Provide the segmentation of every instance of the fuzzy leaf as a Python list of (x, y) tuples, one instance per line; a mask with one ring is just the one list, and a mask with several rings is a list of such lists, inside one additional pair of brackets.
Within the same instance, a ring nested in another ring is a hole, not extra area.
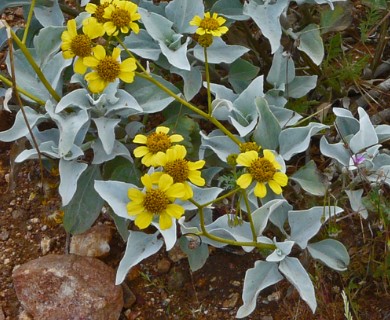
[(154, 234), (147, 234), (143, 232), (131, 231), (130, 230), (127, 242), (125, 253), (118, 267), (116, 278), (116, 285), (120, 284), (125, 280), (126, 276), (130, 269), (146, 258), (154, 254), (160, 250), (164, 242), (160, 240), (157, 237), (159, 233), (157, 232)]
[[(208, 63), (214, 64), (227, 63), (231, 63), (240, 57), (244, 54), (249, 51), (249, 49), (239, 45), (227, 45), (222, 39), (218, 37), (214, 37), (213, 43), (207, 50)], [(194, 48), (194, 57), (201, 61), (205, 63), (204, 52), (204, 48), (197, 44)]]
[(320, 174), (317, 169), (315, 162), (311, 160), (291, 176), (290, 175), (290, 179), (298, 183), (305, 191), (309, 193), (317, 196), (321, 196), (325, 195), (326, 191), (326, 186), (322, 180)]
[(286, 10), (289, 4), (289, 0), (268, 1), (256, 0), (252, 0), (244, 3), (244, 8), (243, 13), (251, 17), (267, 39), (270, 41), (271, 47), (271, 53), (275, 53), (275, 52), (280, 46), (280, 41), (282, 33), (281, 25), (279, 21), (280, 17), (284, 10)]
[(308, 244), (307, 248), (310, 254), (313, 258), (322, 261), (326, 265), (331, 268), (338, 271), (345, 271), (350, 262), (350, 258), (348, 253), (344, 245), (338, 241), (333, 239), (327, 239), (314, 243)]
[(284, 275), (288, 280), (298, 291), (302, 299), (306, 301), (313, 313), (314, 313), (317, 307), (316, 297), (315, 296), (314, 287), (306, 270), (301, 264), (297, 258), (287, 257), (279, 263), (279, 269)]
[(342, 208), (336, 206), (328, 207), (317, 207), (319, 206), (306, 210), (292, 210), (288, 212), (288, 221), (291, 228), (291, 233), (290, 240), (294, 241), (303, 249), (305, 249), (309, 240), (317, 234), (323, 224), (332, 216), (337, 215), (342, 212), (344, 212)]
[(166, 15), (169, 20), (173, 22), (173, 27), (177, 33), (195, 33), (197, 27), (189, 24), (192, 19), (196, 15), (203, 17), (204, 13), (204, 6), (202, 0), (173, 0), (167, 5), (165, 9)]
[(98, 195), (93, 186), (96, 179), (101, 179), (100, 169), (99, 166), (89, 166), (81, 175), (78, 181), (77, 191), (78, 190), (64, 209), (64, 227), (66, 231), (72, 234), (77, 234), (85, 232), (91, 227), (98, 217), (101, 211), (104, 202), (102, 198)]
[(65, 206), (70, 202), (74, 195), (77, 189), (77, 182), (83, 172), (87, 169), (88, 165), (85, 163), (81, 163), (76, 160), (69, 161), (63, 160), (65, 159), (60, 159), (59, 166), (60, 180), (60, 184), (58, 190), (61, 196), (62, 200), (62, 205)]
[(314, 24), (310, 24), (303, 29), (303, 30), (298, 33), (299, 41), (298, 49), (306, 53), (316, 65), (320, 65), (323, 59), (324, 55), (324, 48), (323, 43), (318, 26)]
[(237, 311), (236, 318), (243, 318), (248, 316), (255, 310), (257, 298), (261, 291), (266, 288), (282, 280), (284, 278), (279, 271), (276, 263), (272, 262), (260, 261), (256, 261), (254, 267), (255, 268), (248, 269), (245, 276), (242, 296), (243, 304)]
[(319, 123), (310, 123), (306, 127), (288, 128), (282, 131), (279, 136), (280, 149), (280, 153), (285, 160), (290, 160), (292, 156), (298, 153), (305, 151), (309, 146), (310, 138), (321, 130), (330, 127)]

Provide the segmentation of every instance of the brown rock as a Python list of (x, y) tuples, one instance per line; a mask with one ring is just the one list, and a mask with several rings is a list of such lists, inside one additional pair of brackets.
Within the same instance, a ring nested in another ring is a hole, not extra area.
[(70, 245), (70, 253), (71, 253), (83, 256), (96, 257), (103, 257), (109, 254), (110, 248), (109, 242), (111, 241), (113, 234), (113, 229), (109, 226), (103, 224), (94, 226), (86, 232), (81, 234), (75, 235), (72, 237)]
[(32, 315), (34, 319), (45, 320), (118, 320), (123, 306), (123, 295), (121, 286), (115, 286), (115, 272), (101, 261), (97, 259), (75, 255), (56, 255), (51, 254), (28, 262), (13, 270), (12, 274), (15, 291), (24, 309)]
[(169, 272), (171, 266), (171, 262), (167, 259), (165, 258), (161, 258), (157, 263), (157, 272), (160, 274), (164, 274)]

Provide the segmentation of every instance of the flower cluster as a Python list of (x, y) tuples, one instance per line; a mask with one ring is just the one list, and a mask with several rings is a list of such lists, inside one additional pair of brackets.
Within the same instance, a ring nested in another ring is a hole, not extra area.
[(153, 167), (158, 171), (154, 172), (150, 175), (144, 175), (141, 180), (144, 186), (144, 192), (134, 188), (129, 190), (128, 194), (130, 201), (127, 207), (128, 215), (136, 215), (135, 224), (141, 229), (148, 227), (152, 221), (154, 216), (159, 217), (159, 224), (161, 229), (166, 229), (172, 227), (172, 218), (179, 219), (184, 213), (184, 209), (180, 206), (173, 203), (176, 199), (187, 200), (193, 197), (193, 191), (191, 185), (204, 186), (205, 182), (198, 170), (203, 168), (205, 161), (201, 160), (193, 162), (186, 159), (187, 151), (185, 147), (175, 143), (183, 141), (183, 137), (178, 134), (169, 135), (170, 128), (162, 126), (158, 126), (155, 131), (147, 136), (140, 134), (136, 135), (133, 141), (138, 144), (143, 144), (134, 150), (134, 154), (136, 158), (141, 158), (141, 163), (148, 167)]
[[(80, 33), (74, 19), (68, 21), (67, 28), (63, 33), (61, 38), (62, 42), (61, 48), (65, 59), (75, 58), (74, 65), (74, 72), (81, 74), (85, 74), (89, 68), (90, 72), (85, 75), (85, 79), (88, 83), (89, 90), (93, 93), (100, 93), (111, 83), (119, 79), (127, 83), (133, 82), (136, 68), (136, 60), (131, 57), (121, 62), (120, 57), (121, 50), (117, 47), (112, 49), (108, 46), (109, 42), (102, 38), (128, 34), (131, 31), (139, 33), (139, 25), (135, 22), (141, 18), (140, 14), (137, 12), (138, 6), (130, 1), (118, 0), (101, 0), (99, 5), (88, 3), (85, 10), (92, 15), (83, 20)], [(98, 43), (107, 43), (106, 48)]]

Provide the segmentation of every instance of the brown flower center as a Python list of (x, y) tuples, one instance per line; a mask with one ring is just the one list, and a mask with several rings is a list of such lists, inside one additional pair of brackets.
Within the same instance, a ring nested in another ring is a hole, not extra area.
[(158, 189), (153, 189), (146, 191), (146, 196), (145, 196), (143, 204), (146, 210), (154, 214), (159, 214), (164, 210), (165, 210), (170, 202), (168, 198), (164, 192)]
[(109, 5), (108, 1), (107, 3), (102, 4), (97, 6), (96, 10), (94, 14), (94, 17), (98, 20), (96, 21), (100, 23), (104, 23), (109, 20), (103, 17), (105, 8), (107, 8)]
[(127, 26), (128, 26), (131, 21), (131, 17), (128, 11), (125, 10), (120, 8), (117, 8), (116, 10), (112, 12), (111, 18), (113, 22), (113, 23), (117, 28), (121, 28)]
[(276, 171), (276, 170), (272, 163), (268, 160), (264, 158), (257, 158), (257, 159), (253, 161), (248, 169), (249, 173), (251, 174), (253, 178), (259, 182), (266, 182), (272, 179)]
[(87, 36), (83, 34), (79, 34), (74, 37), (71, 42), (71, 49), (73, 53), (77, 56), (82, 57), (90, 56), (91, 54), (91, 49), (92, 43), (91, 39)]
[(166, 152), (172, 145), (168, 135), (162, 132), (154, 132), (147, 137), (147, 140), (146, 145), (151, 153), (155, 154), (161, 151), (162, 152)]
[(205, 48), (210, 47), (213, 42), (213, 36), (211, 34), (207, 33), (203, 34), (205, 35), (199, 35), (197, 40), (200, 46), (204, 47)]
[(260, 149), (256, 142), (245, 142), (240, 145), (240, 152), (243, 153), (249, 151), (254, 151), (258, 152)]
[(206, 30), (217, 30), (220, 26), (217, 20), (213, 18), (205, 18), (201, 21), (200, 26), (200, 27)]
[(188, 165), (188, 161), (184, 159), (176, 159), (175, 161), (169, 162), (164, 166), (164, 171), (170, 175), (173, 179), (175, 183), (180, 182), (178, 183), (182, 183), (184, 182), (188, 179), (189, 171)]
[(107, 56), (101, 60), (97, 66), (96, 70), (100, 78), (107, 82), (112, 82), (119, 76), (120, 72), (120, 63), (112, 58), (111, 56)]

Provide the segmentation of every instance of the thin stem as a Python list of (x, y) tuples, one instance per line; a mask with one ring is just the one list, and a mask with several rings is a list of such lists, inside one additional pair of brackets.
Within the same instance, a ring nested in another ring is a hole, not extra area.
[(32, 18), (35, 5), (36, 1), (37, 0), (32, 0), (31, 2), (30, 9), (28, 15), (26, 24), (22, 40), (22, 43), (25, 44), (28, 35), (29, 27), (30, 27)]
[(261, 249), (268, 249), (273, 250), (277, 247), (273, 244), (259, 243), (257, 241), (249, 242), (238, 241), (229, 239), (222, 238), (211, 234), (206, 230), (205, 226), (203, 208), (199, 208), (200, 226), (202, 231), (201, 235), (218, 242), (223, 243), (230, 245), (237, 246), (242, 246), (255, 247)]
[(121, 39), (117, 36), (116, 35), (116, 39), (123, 48), (127, 54), (131, 57), (135, 59), (137, 65), (144, 73), (148, 73), (147, 71), (138, 60), (139, 59), (136, 59), (132, 53), (126, 46)]
[(212, 107), (210, 85), (210, 77), (208, 59), (207, 53), (207, 49), (208, 48), (204, 47), (205, 66), (205, 71), (207, 87), (207, 93), (208, 111), (208, 115), (211, 116), (212, 112)]
[(242, 192), (241, 192), (244, 199), (245, 205), (246, 205), (247, 215), (250, 224), (252, 235), (253, 241), (256, 241), (257, 239), (256, 231), (255, 228), (251, 213), (250, 207), (247, 195), (244, 189), (242, 189)]
[(196, 113), (213, 124), (225, 134), (234, 142), (239, 146), (242, 142), (236, 137), (227, 129), (223, 125), (222, 123), (208, 114), (200, 110), (190, 103), (180, 97), (172, 91), (164, 86), (158, 81), (148, 74), (136, 72), (136, 75), (141, 78), (148, 80), (154, 84), (163, 91), (174, 98), (174, 99), (182, 104), (192, 111)]
[(34, 60), (26, 46), (22, 43), (15, 33), (14, 33), (11, 28), (10, 33), (11, 31), (11, 36), (12, 38), (21, 50), (25, 56), (27, 60), (45, 87), (51, 95), (57, 102), (61, 100), (60, 96), (57, 93), (50, 84)]
[(8, 41), (9, 43), (9, 50), (10, 64), (12, 80), (12, 86), (13, 92), (19, 105), (26, 125), (32, 140), (33, 145), (37, 152), (40, 170), (41, 176), (41, 189), (44, 195), (45, 186), (44, 188), (44, 175), (42, 157), (38, 144), (33, 133), (26, 114), (24, 108), (23, 104), (20, 97), (16, 84), (16, 76), (14, 64), (14, 59), (12, 41), (9, 37)]
[[(16, 86), (17, 91), (22, 94), (26, 96), (40, 105), (45, 105), (45, 101), (42, 100), (36, 97), (30, 93), (23, 89), (18, 86)], [(8, 79), (3, 75), (0, 72), (0, 81), (1, 81), (6, 85), (9, 87), (13, 87), (13, 85), (12, 81)]]

